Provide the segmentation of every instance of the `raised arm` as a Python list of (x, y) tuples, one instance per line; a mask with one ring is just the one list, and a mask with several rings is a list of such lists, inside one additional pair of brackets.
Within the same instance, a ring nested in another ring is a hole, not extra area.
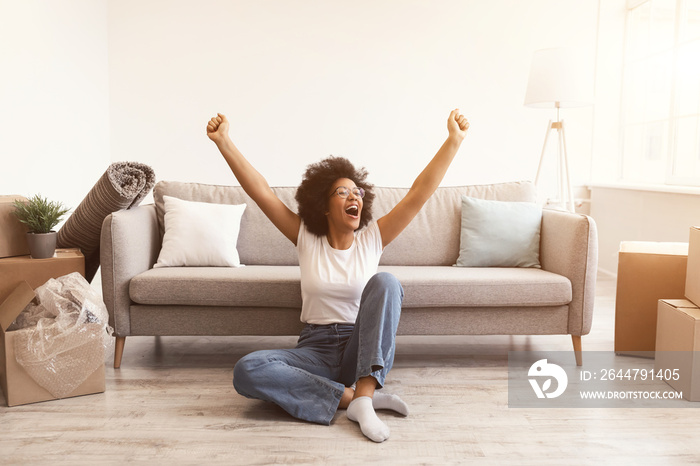
[(231, 140), (228, 133), (229, 123), (225, 116), (219, 113), (216, 117), (212, 118), (207, 125), (207, 135), (215, 143), (231, 169), (234, 175), (244, 190), (254, 201), (277, 228), (291, 241), (296, 245), (300, 223), (300, 217), (292, 211), (274, 194), (265, 178), (248, 162)]
[(387, 214), (377, 221), (381, 235), (384, 248), (399, 235), (409, 224), (441, 183), (465, 136), (469, 127), (468, 120), (455, 109), (450, 113), (447, 124), (448, 130), (448, 137), (431, 161), (416, 179), (406, 196)]

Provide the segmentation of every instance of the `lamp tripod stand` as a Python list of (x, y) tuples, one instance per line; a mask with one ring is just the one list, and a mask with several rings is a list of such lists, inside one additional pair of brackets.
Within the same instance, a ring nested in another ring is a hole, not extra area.
[(567, 210), (571, 212), (575, 212), (573, 192), (569, 170), (565, 136), (564, 121), (559, 119), (559, 106), (557, 101), (557, 121), (549, 120), (542, 150), (535, 179), (535, 185), (538, 186), (538, 184), (549, 137), (552, 130), (556, 130), (558, 136), (557, 149), (557, 182), (558, 198), (556, 202), (552, 202), (548, 199), (547, 204), (559, 205), (563, 210)]

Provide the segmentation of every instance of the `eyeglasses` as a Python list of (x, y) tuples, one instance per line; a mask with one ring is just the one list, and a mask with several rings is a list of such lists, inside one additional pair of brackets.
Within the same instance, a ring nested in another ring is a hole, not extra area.
[(336, 193), (340, 198), (347, 199), (351, 192), (355, 197), (364, 198), (365, 194), (365, 190), (363, 188), (357, 187), (351, 189), (343, 186), (338, 186), (334, 191), (329, 197), (331, 197)]

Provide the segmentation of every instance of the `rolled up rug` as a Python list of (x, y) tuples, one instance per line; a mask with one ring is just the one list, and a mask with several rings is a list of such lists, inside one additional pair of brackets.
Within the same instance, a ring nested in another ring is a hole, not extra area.
[(85, 278), (91, 282), (100, 264), (100, 237), (102, 224), (105, 218), (113, 212), (131, 208), (137, 206), (151, 190), (155, 183), (155, 175), (152, 167), (136, 162), (118, 162), (110, 165), (106, 171), (67, 220), (59, 231), (57, 237), (57, 248), (80, 248), (85, 258)]

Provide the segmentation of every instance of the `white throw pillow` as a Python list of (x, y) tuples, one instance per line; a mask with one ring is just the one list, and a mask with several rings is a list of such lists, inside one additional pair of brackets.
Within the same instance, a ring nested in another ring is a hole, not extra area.
[(456, 265), (468, 267), (529, 267), (540, 268), (539, 253), (542, 210), (538, 204), (527, 202), (509, 202), (478, 199), (462, 196), (462, 212), (460, 246), (460, 253)]
[(187, 201), (164, 195), (164, 223), (165, 231), (161, 250), (155, 267), (194, 266), (209, 266), (236, 267), (241, 266), (238, 252), (236, 248), (240, 227), (241, 218), (246, 208), (246, 204), (234, 205)]

